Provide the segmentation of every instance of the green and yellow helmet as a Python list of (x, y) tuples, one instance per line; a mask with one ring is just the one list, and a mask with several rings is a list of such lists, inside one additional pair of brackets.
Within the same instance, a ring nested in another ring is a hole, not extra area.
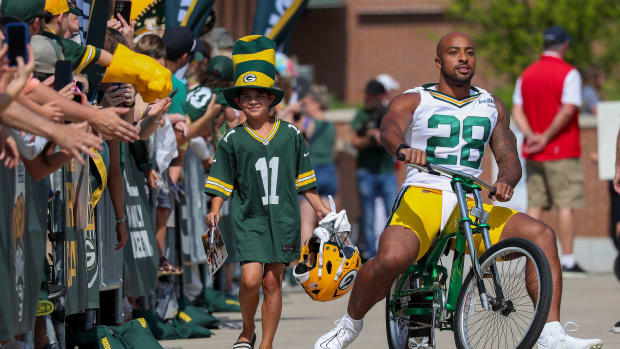
[(275, 66), (275, 42), (263, 35), (249, 35), (241, 38), (235, 43), (232, 54), (234, 73), (234, 86), (223, 91), (224, 96), (230, 106), (239, 110), (241, 109), (234, 100), (243, 88), (253, 88), (264, 89), (275, 96), (274, 100), (269, 107), (277, 105), (283, 97), (284, 91), (275, 88), (276, 67)]
[(362, 263), (359, 252), (356, 247), (351, 244), (348, 238), (348, 234), (332, 234), (324, 228), (319, 227), (314, 230), (312, 237), (303, 244), (299, 262), (293, 271), (294, 276), (296, 280), (313, 300), (323, 302), (330, 301), (341, 297), (349, 292), (352, 288)]

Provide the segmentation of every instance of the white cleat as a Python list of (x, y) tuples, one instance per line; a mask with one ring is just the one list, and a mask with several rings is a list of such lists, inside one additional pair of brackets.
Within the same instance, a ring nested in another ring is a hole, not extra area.
[[(576, 330), (576, 324), (572, 322), (566, 322), (563, 327), (562, 330), (540, 338), (537, 342), (537, 349), (601, 349), (603, 344), (600, 339), (582, 339), (573, 337), (567, 334), (567, 332), (571, 332)], [(571, 330), (566, 329), (569, 324), (575, 325), (575, 328)]]
[(361, 331), (361, 326), (357, 331), (354, 327), (352, 323), (344, 318), (335, 321), (336, 327), (319, 338), (314, 345), (314, 349), (341, 349), (345, 348), (356, 339)]

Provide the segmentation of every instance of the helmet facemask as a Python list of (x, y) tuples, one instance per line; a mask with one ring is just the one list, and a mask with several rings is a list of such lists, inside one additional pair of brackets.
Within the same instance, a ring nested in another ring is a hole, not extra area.
[(351, 289), (357, 273), (361, 265), (361, 260), (358, 250), (350, 241), (350, 232), (330, 233), (325, 228), (319, 227), (314, 230), (312, 237), (303, 245), (299, 262), (294, 270), (295, 279), (301, 284), (308, 295), (316, 301), (328, 301), (338, 298), (347, 293)]

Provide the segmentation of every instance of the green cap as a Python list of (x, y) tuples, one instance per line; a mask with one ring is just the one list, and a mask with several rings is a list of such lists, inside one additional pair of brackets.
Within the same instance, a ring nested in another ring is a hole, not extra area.
[(221, 80), (226, 81), (233, 81), (234, 75), (233, 64), (232, 60), (228, 57), (224, 56), (215, 56), (210, 59), (206, 68), (206, 72), (209, 74), (216, 72), (220, 75)]
[(34, 19), (42, 14), (45, 7), (45, 0), (0, 0), (0, 14), (3, 16), (8, 16), (17, 18), (26, 23), (30, 23)]

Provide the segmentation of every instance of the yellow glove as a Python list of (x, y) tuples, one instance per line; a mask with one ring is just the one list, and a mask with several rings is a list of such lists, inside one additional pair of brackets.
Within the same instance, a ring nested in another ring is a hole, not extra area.
[(145, 102), (151, 103), (158, 99), (163, 99), (171, 93), (172, 89), (171, 72), (151, 57), (141, 54), (136, 53), (119, 43), (115, 51), (111, 62), (102, 80), (103, 83), (128, 83), (133, 85), (136, 90), (142, 97)]

